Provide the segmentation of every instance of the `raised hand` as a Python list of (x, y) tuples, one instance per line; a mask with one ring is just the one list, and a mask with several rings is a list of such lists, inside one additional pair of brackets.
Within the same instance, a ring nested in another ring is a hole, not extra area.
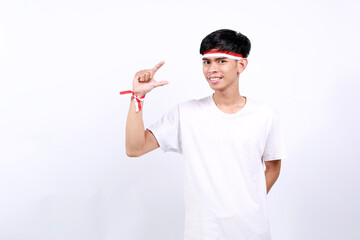
[(157, 82), (154, 78), (156, 72), (163, 66), (165, 62), (163, 61), (162, 61), (157, 64), (156, 64), (154, 68), (150, 69), (142, 70), (136, 73), (133, 82), (133, 90), (132, 90), (136, 95), (141, 96), (142, 96), (149, 92), (154, 88), (157, 87), (162, 86), (169, 83), (166, 81), (161, 81)]

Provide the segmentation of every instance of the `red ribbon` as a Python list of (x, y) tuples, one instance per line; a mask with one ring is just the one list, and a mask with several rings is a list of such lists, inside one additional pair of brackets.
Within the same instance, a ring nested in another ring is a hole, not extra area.
[(142, 110), (141, 107), (141, 101), (144, 101), (145, 95), (141, 96), (137, 96), (133, 91), (129, 90), (125, 91), (122, 91), (121, 90), (120, 95), (129, 94), (131, 93), (133, 98), (134, 98), (135, 104), (136, 112), (138, 112)]

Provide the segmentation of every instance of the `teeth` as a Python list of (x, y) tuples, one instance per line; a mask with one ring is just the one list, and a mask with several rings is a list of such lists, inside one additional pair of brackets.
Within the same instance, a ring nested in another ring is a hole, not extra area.
[(221, 79), (222, 78), (208, 78), (212, 81), (217, 81)]

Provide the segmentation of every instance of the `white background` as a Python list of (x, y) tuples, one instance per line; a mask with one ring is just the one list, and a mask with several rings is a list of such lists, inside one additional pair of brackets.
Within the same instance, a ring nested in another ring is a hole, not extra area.
[(130, 89), (133, 76), (137, 70), (153, 67), (160, 59), (167, 62), (157, 74), (157, 80), (168, 80), (170, 84), (147, 94), (144, 112), (145, 125), (153, 123), (167, 110), (179, 102), (208, 95), (212, 92), (202, 76), (199, 43), (208, 33), (221, 28), (235, 29), (247, 35), (252, 42), (248, 68), (240, 77), (241, 93), (274, 106), (281, 113), (289, 157), (283, 164), (280, 177), (269, 195), (270, 222), (274, 240), (360, 239), (360, 196), (358, 192), (360, 183), (359, 90), (360, 73), (359, 66), (360, 19), (358, 15), (359, 5), (358, 1), (240, 1), (109, 1), (90, 1), (2, 0), (0, 6), (0, 240), (76, 240), (80, 239), (93, 240), (179, 240), (183, 238), (184, 217), (183, 188), (183, 165), (181, 156), (174, 154), (163, 154), (159, 149), (135, 160), (125, 156), (124, 131), (130, 96), (119, 96), (118, 91)]

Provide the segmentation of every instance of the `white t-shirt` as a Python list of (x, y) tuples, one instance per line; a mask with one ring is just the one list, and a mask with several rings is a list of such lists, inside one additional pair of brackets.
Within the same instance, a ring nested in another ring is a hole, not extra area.
[(185, 231), (184, 236), (186, 240), (267, 240), (271, 239), (269, 228), (266, 203), (266, 184), (264, 172), (264, 161), (284, 159), (286, 155), (278, 115), (272, 108), (264, 104), (248, 99), (246, 104), (239, 112), (232, 114), (228, 114), (221, 111), (214, 102), (212, 96), (197, 100), (192, 100), (178, 105), (163, 116), (159, 121), (148, 128), (155, 136), (163, 152), (173, 151), (184, 155), (185, 167)]

